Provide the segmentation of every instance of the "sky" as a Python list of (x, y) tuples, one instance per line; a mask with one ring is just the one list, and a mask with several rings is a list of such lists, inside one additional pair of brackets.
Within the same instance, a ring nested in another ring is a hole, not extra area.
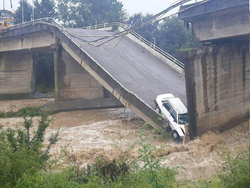
[[(121, 1), (124, 5), (124, 9), (126, 9), (129, 14), (129, 15), (133, 15), (135, 13), (142, 12), (143, 14), (150, 13), (155, 14), (163, 10), (176, 0), (118, 0)], [(19, 5), (19, 0), (12, 0), (14, 11)], [(10, 0), (5, 0), (5, 6), (7, 10), (11, 10), (10, 5)], [(0, 9), (4, 8), (3, 7), (3, 0), (0, 0)], [(32, 0), (27, 0), (31, 3), (32, 3)]]
[[(177, 0), (117, 0), (122, 2), (124, 6), (124, 9), (130, 14), (128, 15), (132, 15), (140, 12), (144, 14), (148, 13), (155, 14), (165, 9), (174, 2)], [(15, 10), (19, 5), (19, 0), (12, 0), (13, 4), (13, 9)], [(10, 0), (5, 0), (5, 6), (7, 10), (11, 10), (10, 5)], [(3, 7), (3, 0), (0, 0), (0, 9), (4, 8)], [(31, 3), (32, 3), (32, 0), (27, 0)]]
[(165, 9), (174, 2), (177, 0), (121, 0), (121, 1), (124, 5), (124, 7), (130, 15), (132, 15), (136, 13), (140, 12), (144, 14), (149, 13), (155, 14)]

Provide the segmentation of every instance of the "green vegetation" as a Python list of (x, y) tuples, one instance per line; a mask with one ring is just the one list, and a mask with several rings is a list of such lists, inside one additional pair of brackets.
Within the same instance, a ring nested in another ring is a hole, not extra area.
[[(77, 28), (91, 25), (115, 22), (123, 22), (126, 20), (126, 24), (131, 24), (136, 27), (148, 20), (154, 15), (149, 13), (144, 15), (141, 13), (134, 14), (128, 18), (126, 11), (123, 8), (123, 3), (117, 0), (60, 0), (56, 3), (51, 0), (35, 0), (35, 19), (47, 17), (55, 18), (61, 21), (64, 26)], [(162, 22), (158, 22), (136, 30), (141, 35), (149, 41), (155, 43), (159, 47), (177, 58), (179, 50), (191, 49), (198, 46), (198, 42), (194, 40), (194, 36), (192, 30), (192, 26), (173, 16), (173, 17), (164, 19)], [(28, 1), (24, 0), (24, 21), (31, 21), (32, 8)], [(16, 23), (21, 23), (22, 19), (22, 9), (21, 5), (16, 9), (15, 19)], [(48, 63), (49, 56), (39, 55), (41, 60), (42, 58), (44, 63)], [(113, 26), (113, 30), (117, 30), (117, 26)]]
[(36, 90), (39, 92), (43, 93), (54, 92), (54, 85), (52, 84), (46, 83), (48, 82), (44, 82), (42, 83), (38, 85), (37, 84)]
[(58, 140), (58, 132), (54, 135), (52, 134), (49, 139), (49, 144), (44, 148), (43, 144), (44, 140), (44, 134), (46, 129), (49, 125), (51, 121), (45, 114), (40, 119), (38, 127), (34, 133), (30, 133), (33, 127), (33, 123), (32, 118), (28, 119), (26, 118), (24, 119), (23, 128), (1, 130), (0, 135), (0, 187), (15, 187), (18, 181), (24, 177), (33, 175), (46, 169), (46, 165), (50, 158), (49, 154), (51, 146), (55, 144)]
[(171, 168), (160, 163), (161, 158), (156, 157), (156, 153), (160, 151), (154, 146), (148, 143), (145, 134), (145, 129), (141, 129), (140, 140), (133, 145), (139, 147), (138, 151), (139, 157), (132, 160), (122, 155), (118, 159), (108, 160), (102, 158), (96, 159), (93, 164), (83, 167), (80, 162), (77, 162), (75, 153), (64, 153), (64, 157), (68, 166), (56, 165), (55, 160), (52, 160), (49, 153), (52, 145), (56, 144), (58, 140), (58, 132), (50, 136), (48, 145), (43, 145), (44, 139), (44, 134), (51, 121), (46, 115), (42, 115), (37, 128), (33, 133), (34, 128), (32, 118), (28, 119), (24, 118), (23, 128), (10, 129), (0, 130), (0, 187), (7, 188), (11, 187), (20, 188), (45, 188), (49, 187), (76, 188), (97, 188), (101, 187), (116, 188), (132, 187), (135, 188), (178, 188), (176, 187), (185, 188), (249, 188), (249, 151), (243, 152), (235, 156), (229, 153), (225, 154), (225, 160), (220, 173), (216, 176), (209, 180), (200, 180), (196, 182), (189, 182), (177, 181), (175, 178), (179, 168)]
[[(184, 22), (176, 17), (170, 17), (172, 18), (167, 18), (163, 21), (159, 23), (157, 23), (151, 24), (146, 27), (141, 28), (136, 31), (146, 39), (151, 42), (157, 44), (155, 45), (159, 47), (162, 49), (175, 57), (178, 57), (178, 51), (189, 50), (198, 46), (199, 43), (194, 39), (193, 33), (191, 28), (189, 27), (185, 27), (185, 26)], [(130, 16), (129, 23), (134, 23), (135, 27), (136, 26), (146, 21), (151, 17), (153, 16), (152, 14), (148, 14), (144, 15), (140, 13)]]
[(59, 0), (57, 5), (58, 11), (58, 19), (62, 21), (66, 27), (82, 27), (97, 24), (101, 24), (107, 22), (109, 23), (114, 22), (119, 22), (123, 20), (125, 13), (123, 10), (123, 5), (120, 1), (116, 0)]
[(31, 20), (32, 11), (32, 7), (28, 1), (26, 0), (22, 0), (22, 1), (20, 0), (19, 2), (19, 6), (16, 10), (14, 15), (12, 16), (14, 16), (14, 20), (15, 24), (23, 23), (22, 22), (22, 5), (23, 3), (24, 16), (23, 21), (26, 22)]
[(222, 170), (218, 176), (218, 178), (221, 182), (221, 184), (228, 188), (248, 188), (250, 184), (249, 159), (249, 151), (244, 151), (246, 152), (239, 153), (235, 158), (232, 154), (228, 153), (226, 155), (226, 161), (223, 166)]
[(190, 185), (188, 186), (180, 186), (178, 187), (189, 188), (241, 188), (249, 188), (250, 184), (250, 180), (249, 161), (249, 151), (245, 151), (240, 153), (239, 153), (235, 156), (231, 153), (227, 152), (224, 157), (225, 161), (222, 166), (222, 170), (220, 171), (218, 175), (214, 176), (212, 179), (208, 180), (198, 180), (198, 181), (194, 183), (190, 183)]
[(0, 118), (4, 118), (17, 117), (23, 117), (30, 116), (32, 117), (42, 115), (40, 110), (41, 106), (38, 106), (34, 107), (27, 107), (19, 109), (17, 112), (9, 111), (11, 112), (0, 111)]
[(36, 0), (34, 1), (34, 5), (35, 9), (34, 12), (35, 16), (34, 14), (35, 19), (43, 18), (44, 17), (48, 17), (55, 18), (57, 17), (57, 13), (55, 9), (55, 1), (53, 0)]

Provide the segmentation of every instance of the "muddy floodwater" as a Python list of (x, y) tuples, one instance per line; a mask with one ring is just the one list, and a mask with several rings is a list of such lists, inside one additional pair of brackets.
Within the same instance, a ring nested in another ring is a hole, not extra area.
[[(54, 119), (46, 132), (46, 141), (52, 133), (55, 134), (59, 128), (60, 141), (52, 148), (52, 155), (59, 155), (63, 147), (75, 153), (82, 162), (84, 164), (93, 162), (95, 157), (104, 157), (110, 159), (116, 158), (131, 145), (139, 140), (139, 136), (141, 132), (141, 128), (145, 123), (128, 109), (122, 108), (116, 109), (83, 110), (67, 112), (61, 112), (50, 116)], [(180, 174), (176, 177), (180, 179), (194, 180), (200, 178), (206, 178), (210, 177), (217, 172), (223, 160), (221, 156), (226, 148), (235, 153), (239, 151), (246, 150), (249, 146), (249, 129), (248, 125), (241, 125), (230, 130), (220, 134), (210, 132), (199, 138), (183, 145), (176, 143), (171, 139), (162, 141), (162, 136), (156, 135), (151, 128), (147, 129), (147, 141), (160, 149), (159, 157), (164, 157), (161, 163), (171, 166), (181, 166), (185, 168), (179, 170)], [(0, 111), (16, 111), (22, 107), (39, 106), (50, 102), (54, 99), (36, 99), (32, 100), (0, 101)], [(12, 118), (0, 118), (0, 124), (5, 128), (11, 127), (12, 128), (22, 124), (23, 118), (16, 117)], [(137, 152), (137, 147), (129, 153), (131, 158), (138, 157)], [(33, 117), (34, 125), (38, 124), (39, 117)]]

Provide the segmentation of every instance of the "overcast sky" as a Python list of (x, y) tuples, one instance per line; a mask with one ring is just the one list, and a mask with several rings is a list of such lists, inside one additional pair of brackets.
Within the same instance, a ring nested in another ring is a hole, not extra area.
[[(124, 5), (124, 10), (125, 8), (130, 15), (131, 15), (135, 13), (142, 12), (143, 14), (148, 13), (152, 13), (154, 14), (159, 12), (163, 10), (176, 0), (118, 0), (121, 1)], [(18, 4), (19, 0), (12, 0), (14, 10), (18, 7), (19, 3)], [(10, 0), (5, 0), (5, 5), (6, 9), (11, 10), (10, 7)], [(3, 0), (0, 0), (0, 9), (2, 9), (3, 5)], [(32, 3), (32, 0), (30, 0), (28, 1)]]
[(124, 7), (130, 15), (134, 14), (135, 13), (142, 12), (143, 14), (150, 13), (156, 14), (157, 13), (165, 9), (171, 4), (177, 0), (120, 0), (123, 2), (124, 6)]
[[(142, 12), (143, 14), (150, 13), (155, 14), (165, 9), (171, 4), (177, 0), (118, 0), (121, 1), (124, 5), (124, 9), (126, 9), (129, 14), (129, 15), (133, 15), (135, 13)], [(14, 10), (18, 7), (19, 3), (18, 4), (19, 0), (12, 0)], [(10, 7), (10, 0), (5, 0), (5, 5), (6, 9), (11, 10)], [(3, 0), (0, 0), (0, 9), (4, 8), (3, 7)], [(32, 0), (28, 0), (28, 1), (32, 3)]]

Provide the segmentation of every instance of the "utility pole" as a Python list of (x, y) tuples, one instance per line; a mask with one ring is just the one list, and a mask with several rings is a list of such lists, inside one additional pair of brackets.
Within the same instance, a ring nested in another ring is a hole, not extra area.
[(5, 0), (3, 0), (3, 10), (5, 10)]
[(156, 46), (156, 37), (153, 37), (154, 47), (153, 45), (154, 50)]
[(23, 1), (25, 0), (22, 0), (22, 23), (24, 23), (24, 12)]
[(32, 0), (33, 4), (32, 11), (32, 20), (35, 20), (34, 13), (35, 4), (34, 6), (34, 0)]

